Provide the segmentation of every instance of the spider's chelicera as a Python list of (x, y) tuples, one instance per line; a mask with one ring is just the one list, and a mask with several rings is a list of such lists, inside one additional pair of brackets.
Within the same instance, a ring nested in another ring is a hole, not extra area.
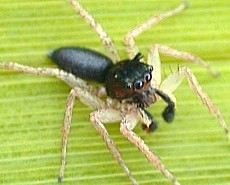
[[(180, 84), (182, 79), (186, 78), (191, 88), (209, 110), (218, 120), (225, 132), (230, 136), (230, 131), (219, 111), (207, 95), (202, 89), (195, 77), (189, 68), (185, 67), (180, 68), (171, 74), (161, 83), (161, 65), (159, 53), (185, 60), (198, 63), (215, 75), (217, 74), (207, 63), (197, 56), (190, 53), (179, 51), (166, 46), (154, 44), (150, 48), (147, 63), (140, 53), (134, 39), (144, 31), (164, 19), (180, 12), (187, 7), (186, 1), (176, 8), (167, 12), (155, 16), (128, 32), (124, 39), (129, 59), (121, 60), (113, 43), (101, 26), (94, 19), (76, 0), (70, 0), (72, 5), (78, 13), (96, 32), (99, 36), (107, 52), (107, 56), (99, 53), (93, 50), (80, 47), (62, 47), (53, 51), (49, 52), (49, 56), (61, 69), (47, 68), (36, 68), (11, 62), (1, 62), (0, 66), (6, 68), (17, 71), (47, 76), (54, 76), (66, 82), (72, 88), (67, 99), (62, 132), (62, 158), (58, 181), (62, 181), (64, 177), (64, 172), (66, 161), (68, 135), (70, 130), (72, 114), (75, 98), (78, 97), (81, 102), (93, 109), (93, 111), (90, 115), (90, 120), (107, 145), (108, 148), (118, 163), (127, 175), (133, 184), (137, 185), (138, 183), (127, 166), (103, 124), (109, 122), (120, 122), (120, 132), (141, 151), (152, 164), (162, 172), (173, 184), (178, 185), (180, 184), (167, 168), (163, 165), (160, 159), (140, 137), (134, 133), (133, 129), (139, 121), (143, 124), (143, 128), (148, 132), (155, 130), (157, 128), (157, 124), (153, 116), (144, 109), (162, 98), (168, 104), (162, 114), (165, 121), (170, 122), (174, 120), (176, 100), (173, 93)], [(94, 81), (103, 85), (100, 87), (95, 87), (84, 80)]]

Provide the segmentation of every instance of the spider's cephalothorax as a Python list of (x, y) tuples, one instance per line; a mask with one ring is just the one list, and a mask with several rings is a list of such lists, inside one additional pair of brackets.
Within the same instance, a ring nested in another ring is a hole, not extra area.
[(113, 64), (111, 59), (104, 55), (90, 49), (78, 47), (63, 47), (49, 53), (49, 57), (62, 69), (79, 77), (83, 79), (95, 81), (100, 83), (104, 83), (106, 90), (108, 96), (115, 99), (122, 100), (126, 99), (129, 103), (136, 103), (138, 107), (146, 107), (153, 103), (156, 99), (154, 95), (155, 94), (153, 89), (150, 85), (150, 83), (152, 76), (153, 67), (141, 62), (142, 56), (139, 52), (132, 60), (127, 59)]
[(139, 60), (143, 57), (142, 56), (139, 52), (133, 59), (129, 60), (124, 60), (118, 63), (111, 67), (106, 76), (105, 85), (108, 96), (120, 100), (126, 99), (136, 103), (138, 107), (146, 107), (153, 103), (155, 100), (154, 91), (152, 87), (150, 86), (150, 82), (152, 78), (152, 75), (153, 67), (149, 65), (143, 63)]

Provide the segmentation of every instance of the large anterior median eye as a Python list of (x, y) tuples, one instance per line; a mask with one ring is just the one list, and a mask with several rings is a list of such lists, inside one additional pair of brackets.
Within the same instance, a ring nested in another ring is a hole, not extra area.
[(142, 80), (138, 80), (134, 82), (134, 88), (136, 89), (140, 89), (144, 86), (144, 82)]
[(152, 77), (151, 73), (145, 73), (144, 76), (144, 80), (145, 78), (146, 82), (150, 82), (152, 78)]

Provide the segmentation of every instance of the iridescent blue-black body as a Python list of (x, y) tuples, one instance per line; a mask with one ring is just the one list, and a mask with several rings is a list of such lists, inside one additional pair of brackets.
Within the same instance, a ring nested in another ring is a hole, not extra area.
[(162, 115), (166, 122), (170, 122), (174, 119), (175, 111), (175, 105), (168, 96), (168, 95), (157, 89), (150, 86), (150, 82), (152, 78), (153, 67), (149, 65), (145, 64), (141, 62), (142, 56), (139, 52), (133, 59), (127, 59), (113, 64), (112, 60), (106, 56), (90, 49), (78, 47), (63, 47), (50, 52), (48, 55), (61, 69), (83, 79), (103, 83), (106, 89), (107, 95), (112, 98), (119, 100), (127, 100), (127, 102), (134, 103), (141, 109), (144, 110), (145, 114), (152, 123), (150, 127), (146, 130), (155, 130), (157, 126), (156, 122), (151, 115), (144, 109), (156, 101), (156, 94), (160, 96), (168, 105), (163, 112)]
[(137, 103), (141, 107), (145, 107), (152, 103), (151, 99), (147, 95), (153, 92), (149, 84), (151, 80), (151, 73), (153, 69), (152, 67), (139, 61), (142, 57), (141, 54), (137, 54), (132, 60), (124, 60), (114, 64), (111, 59), (104, 55), (90, 49), (83, 48), (79, 47), (63, 47), (49, 53), (49, 57), (62, 69), (79, 77), (83, 79), (95, 81), (100, 83), (104, 83), (108, 96), (119, 100), (128, 99)]

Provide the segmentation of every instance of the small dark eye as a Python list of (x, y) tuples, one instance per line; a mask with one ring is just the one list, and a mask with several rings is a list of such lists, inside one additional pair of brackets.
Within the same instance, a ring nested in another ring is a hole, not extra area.
[(135, 89), (140, 89), (144, 86), (144, 82), (142, 80), (138, 80), (134, 82), (134, 85)]
[(149, 66), (149, 71), (152, 72), (154, 68), (152, 67), (154, 66)]
[(129, 82), (126, 86), (127, 89), (131, 89), (132, 88), (132, 84), (130, 83)]
[(145, 78), (146, 82), (150, 82), (152, 78), (152, 77), (151, 73), (145, 73), (144, 76), (144, 80)]

